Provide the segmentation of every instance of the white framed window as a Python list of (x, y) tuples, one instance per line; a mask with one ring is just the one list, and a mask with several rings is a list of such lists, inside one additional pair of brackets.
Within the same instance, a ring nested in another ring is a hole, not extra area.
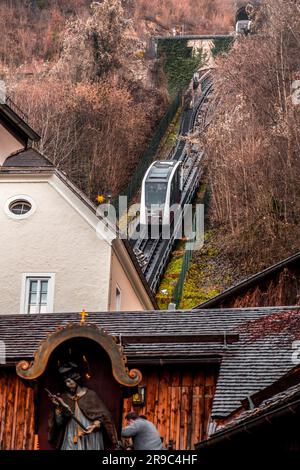
[(121, 306), (122, 296), (120, 287), (117, 284), (116, 289), (115, 298), (116, 296), (115, 307), (116, 311), (120, 311), (121, 310)]
[(36, 210), (36, 205), (34, 201), (30, 196), (21, 194), (23, 195), (16, 195), (10, 198), (5, 202), (4, 209), (5, 212), (8, 217), (15, 220), (20, 220), (25, 219), (31, 216)]
[(54, 287), (55, 275), (51, 273), (27, 273), (22, 276), (21, 304), (20, 305), (20, 313), (25, 314), (29, 313), (30, 314), (49, 313), (53, 312), (54, 296)]

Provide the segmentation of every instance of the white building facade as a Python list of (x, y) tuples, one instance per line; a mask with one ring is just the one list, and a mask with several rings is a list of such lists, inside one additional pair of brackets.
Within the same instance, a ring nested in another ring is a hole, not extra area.
[[(0, 224), (1, 228), (0, 239), (2, 250), (0, 276), (0, 314), (65, 312), (96, 311), (132, 311), (151, 310), (156, 307), (155, 300), (150, 291), (128, 243), (122, 240), (116, 239), (112, 230), (105, 231), (104, 223), (96, 214), (96, 207), (60, 172), (43, 156), (30, 146), (34, 133), (23, 121), (21, 129), (7, 118), (6, 114), (9, 109), (6, 105), (0, 105)], [(25, 130), (27, 137), (22, 139)]]

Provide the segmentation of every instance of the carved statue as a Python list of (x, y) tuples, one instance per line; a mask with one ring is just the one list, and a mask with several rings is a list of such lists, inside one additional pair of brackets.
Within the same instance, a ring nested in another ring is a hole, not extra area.
[(116, 447), (118, 442), (116, 430), (108, 410), (105, 405), (95, 392), (83, 386), (82, 378), (77, 365), (71, 361), (59, 368), (59, 373), (62, 377), (67, 390), (66, 393), (54, 395), (48, 392), (50, 398), (55, 407), (51, 412), (49, 418), (49, 434), (48, 438), (49, 442), (53, 443), (57, 449), (66, 450), (97, 450), (112, 449)]

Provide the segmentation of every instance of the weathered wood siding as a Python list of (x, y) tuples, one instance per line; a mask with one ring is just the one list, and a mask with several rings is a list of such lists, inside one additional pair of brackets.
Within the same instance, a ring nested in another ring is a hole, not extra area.
[[(172, 440), (174, 444), (174, 449), (193, 449), (195, 443), (205, 439), (207, 435), (207, 427), (211, 410), (217, 375), (217, 367), (210, 366), (194, 365), (175, 366), (166, 365), (162, 366), (155, 366), (139, 367), (143, 374), (143, 383), (146, 387), (146, 406), (132, 408), (132, 399), (125, 399), (123, 405), (123, 426), (124, 424), (124, 416), (133, 409), (141, 414), (145, 414), (157, 427), (166, 445)], [(6, 371), (2, 369), (0, 373), (0, 450), (33, 450), (35, 441), (34, 408), (34, 396), (33, 389), (25, 385), (16, 375), (14, 371)]]
[(157, 426), (166, 446), (173, 440), (174, 449), (180, 450), (193, 449), (195, 443), (205, 439), (207, 435), (207, 428), (212, 406), (218, 369), (217, 367), (197, 365), (166, 366), (139, 367), (143, 375), (143, 383), (146, 387), (146, 405), (142, 407), (132, 407), (132, 398), (124, 399), (123, 416), (123, 425), (125, 425), (124, 416), (132, 410), (144, 415)]
[(273, 271), (258, 278), (248, 282), (243, 286), (232, 292), (228, 292), (223, 298), (217, 299), (213, 299), (203, 306), (203, 308), (244, 308), (257, 307), (280, 306), (289, 306), (300, 305), (300, 263), (297, 258), (290, 266), (283, 267), (278, 270)]
[(14, 371), (5, 371), (1, 370), (0, 375), (0, 450), (34, 450), (34, 397), (32, 388), (25, 385), (16, 375)]
[(222, 307), (242, 308), (260, 306), (285, 306), (300, 305), (300, 268), (296, 269), (289, 269), (285, 268), (280, 274), (275, 275), (264, 281), (258, 282), (256, 286), (245, 291), (242, 295), (234, 297), (227, 302), (223, 303)]

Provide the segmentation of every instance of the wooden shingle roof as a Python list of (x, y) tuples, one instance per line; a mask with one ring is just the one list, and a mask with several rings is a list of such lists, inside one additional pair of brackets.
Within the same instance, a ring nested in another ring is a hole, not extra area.
[[(104, 329), (107, 333), (120, 339), (124, 347), (124, 351), (130, 364), (154, 361), (158, 363), (184, 361), (188, 362), (198, 361), (215, 362), (218, 358), (221, 363), (217, 386), (213, 404), (212, 417), (225, 417), (240, 406), (241, 400), (261, 389), (268, 386), (295, 366), (292, 360), (292, 344), (298, 333), (297, 324), (300, 332), (300, 312), (299, 308), (259, 308), (187, 311), (117, 312), (89, 313), (88, 322)], [(77, 312), (56, 314), (26, 315), (0, 315), (0, 339), (5, 342), (7, 361), (14, 363), (21, 359), (32, 358), (41, 341), (45, 340), (48, 335), (69, 323), (80, 322), (80, 316)], [(284, 324), (293, 324), (293, 329), (283, 328)]]

